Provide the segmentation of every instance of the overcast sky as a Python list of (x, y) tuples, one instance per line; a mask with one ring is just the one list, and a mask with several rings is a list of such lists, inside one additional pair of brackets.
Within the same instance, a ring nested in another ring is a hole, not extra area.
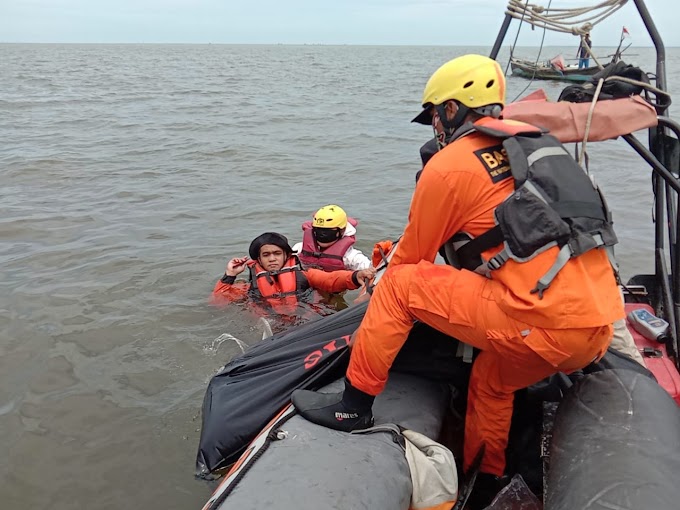
[[(255, 0), (247, 1), (225, 0), (0, 0), (0, 42), (127, 43), (334, 44), (423, 45), (491, 45), (502, 22), (506, 3), (502, 0), (307, 0)], [(593, 30), (593, 45), (616, 46), (622, 26), (627, 26), (635, 46), (650, 46), (651, 42), (637, 14), (633, 0), (629, 0), (628, 4)], [(680, 46), (680, 36), (675, 14), (679, 0), (647, 0), (647, 5), (667, 46)], [(520, 33), (519, 45), (536, 46), (540, 44), (542, 31), (531, 31), (525, 26)], [(575, 36), (548, 32), (545, 45), (573, 45)], [(555, 0), (552, 6), (561, 8), (597, 4), (600, 0)], [(549, 0), (532, 0), (547, 7)], [(517, 26), (516, 21), (510, 29), (513, 39)]]

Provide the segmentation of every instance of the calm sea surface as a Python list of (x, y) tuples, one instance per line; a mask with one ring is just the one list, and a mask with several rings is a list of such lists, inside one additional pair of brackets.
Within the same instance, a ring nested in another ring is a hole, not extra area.
[[(160, 45), (0, 45), (0, 497), (3, 508), (65, 509), (200, 508), (212, 488), (193, 477), (203, 394), (210, 377), (241, 348), (225, 332), (251, 344), (260, 336), (254, 317), (238, 306), (216, 311), (206, 301), (228, 258), (244, 254), (252, 237), (270, 229), (299, 241), (301, 224), (321, 205), (337, 202), (360, 221), (358, 247), (368, 252), (376, 240), (396, 237), (404, 227), (416, 171), (420, 168), (418, 149), (432, 131), (408, 122), (417, 113), (423, 87), (431, 72), (446, 60), (471, 51), (488, 53), (489, 48), (419, 47)], [(591, 166), (613, 209), (621, 243), (618, 252), (625, 276), (653, 270), (650, 174), (624, 142), (611, 141), (591, 148)], [(668, 74), (671, 92), (680, 84), (680, 49), (669, 49)], [(637, 49), (627, 60), (653, 71), (652, 49)], [(513, 99), (529, 82), (509, 77), (508, 99)], [(542, 82), (552, 100), (565, 85)], [(526, 48), (519, 56), (532, 57), (536, 50)], [(547, 59), (559, 51), (554, 48), (543, 51)]]

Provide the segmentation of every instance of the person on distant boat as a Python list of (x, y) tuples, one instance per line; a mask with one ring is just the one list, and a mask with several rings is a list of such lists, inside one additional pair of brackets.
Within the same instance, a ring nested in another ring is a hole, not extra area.
[[(289, 315), (295, 313), (298, 306), (298, 300), (309, 294), (312, 289), (332, 293), (356, 289), (375, 276), (375, 269), (369, 268), (355, 271), (343, 270), (330, 273), (315, 269), (303, 269), (288, 242), (287, 238), (279, 233), (267, 232), (255, 238), (251, 243), (249, 249), (249, 257), (241, 257), (233, 258), (228, 262), (225, 273), (215, 286), (211, 298), (213, 304), (226, 304), (245, 297), (251, 297), (276, 313)], [(249, 282), (235, 283), (236, 277), (247, 269), (249, 270)]]
[(357, 219), (348, 217), (345, 211), (337, 205), (327, 205), (322, 207), (314, 214), (313, 219), (302, 224), (303, 240), (293, 247), (293, 252), (297, 254), (304, 268), (317, 268), (326, 271), (367, 269), (372, 266), (370, 259), (359, 250), (355, 248)]
[(590, 54), (589, 50), (593, 49), (592, 48), (592, 42), (590, 37), (590, 33), (586, 33), (580, 44), (578, 53), (579, 61), (578, 68), (580, 69), (589, 67)]
[[(613, 336), (612, 322), (624, 318), (624, 309), (606, 248), (617, 241), (605, 205), (590, 181), (556, 139), (528, 124), (498, 118), (505, 103), (506, 80), (498, 62), (480, 55), (464, 55), (442, 65), (427, 82), (418, 119), (431, 122), (440, 151), (429, 160), (416, 185), (405, 229), (388, 269), (374, 291), (365, 316), (355, 336), (343, 392), (329, 395), (299, 389), (291, 397), (300, 415), (317, 424), (344, 431), (370, 427), (373, 422), (372, 407), (375, 396), (382, 392), (391, 366), (416, 320), (481, 350), (473, 362), (465, 423), (464, 467), (467, 472), (478, 453), (484, 451), (475, 488), (476, 505), (484, 509), (484, 497), (498, 492), (505, 469), (505, 453), (513, 408), (514, 393), (555, 373), (579, 370), (603, 355)], [(570, 196), (579, 196), (558, 214), (523, 186), (515, 192), (517, 174), (530, 171), (548, 179), (547, 187), (563, 186)], [(528, 237), (543, 236), (529, 257), (522, 259), (509, 257), (506, 236), (490, 239), (503, 204), (520, 208), (503, 221), (503, 228), (512, 223), (526, 234), (517, 239), (522, 246)], [(475, 241), (484, 239), (487, 244), (468, 243), (468, 256), (459, 267), (433, 264), (438, 250), (457, 234), (464, 234)], [(548, 217), (567, 231), (559, 235), (547, 227)], [(572, 229), (562, 216), (585, 228), (580, 232)], [(587, 241), (588, 248), (572, 246), (572, 240)], [(542, 222), (528, 213), (540, 211)]]

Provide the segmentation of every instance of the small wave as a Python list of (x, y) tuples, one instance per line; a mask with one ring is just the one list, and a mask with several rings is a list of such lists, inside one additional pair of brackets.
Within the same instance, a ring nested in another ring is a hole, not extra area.
[(234, 342), (240, 348), (242, 353), (249, 347), (246, 343), (232, 335), (228, 333), (223, 333), (218, 337), (213, 340), (210, 344), (206, 344), (203, 349), (205, 353), (213, 355), (217, 354), (219, 348), (223, 343), (228, 342)]

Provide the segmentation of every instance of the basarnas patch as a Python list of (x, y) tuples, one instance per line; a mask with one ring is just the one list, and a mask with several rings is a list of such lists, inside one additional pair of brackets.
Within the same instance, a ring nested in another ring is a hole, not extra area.
[(493, 183), (497, 183), (512, 176), (506, 151), (502, 144), (499, 144), (494, 146), (474, 151), (474, 153), (487, 171)]

